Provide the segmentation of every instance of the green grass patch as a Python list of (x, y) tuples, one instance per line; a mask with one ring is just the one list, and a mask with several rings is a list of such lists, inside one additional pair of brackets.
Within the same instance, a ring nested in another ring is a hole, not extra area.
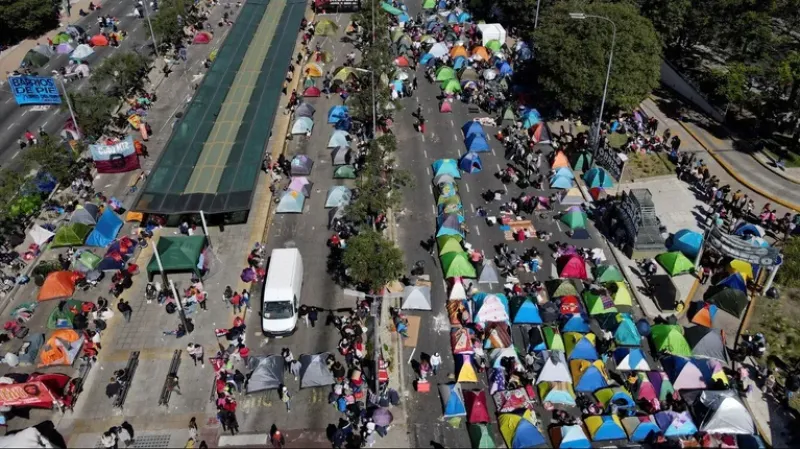
[(616, 133), (611, 133), (609, 136), (609, 145), (613, 148), (620, 149), (627, 143), (628, 137), (626, 134)]
[(800, 155), (793, 152), (788, 151), (779, 149), (771, 149), (765, 148), (761, 151), (775, 162), (779, 159), (782, 159), (786, 167), (800, 167)]
[(633, 180), (657, 176), (675, 174), (675, 166), (668, 159), (667, 154), (658, 153), (642, 154), (638, 153), (628, 154), (629, 159), (625, 169), (627, 178)]

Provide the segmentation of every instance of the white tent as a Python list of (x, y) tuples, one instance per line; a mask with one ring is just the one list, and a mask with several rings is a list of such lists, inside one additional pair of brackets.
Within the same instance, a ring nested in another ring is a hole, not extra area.
[(80, 60), (84, 59), (94, 53), (94, 50), (89, 45), (83, 44), (79, 44), (73, 51), (70, 56), (71, 59)]
[(29, 234), (35, 243), (40, 246), (42, 245), (55, 235), (54, 233), (44, 228), (37, 224), (33, 226), (29, 232)]
[(406, 286), (403, 291), (403, 300), (401, 308), (407, 310), (432, 310), (431, 301), (431, 296), (430, 287), (424, 286)]
[(478, 24), (478, 28), (482, 35), (482, 44), (485, 46), (489, 41), (493, 40), (497, 40), (503, 45), (506, 41), (507, 36), (506, 31), (500, 24), (495, 23), (493, 24)]
[(579, 205), (583, 203), (584, 199), (580, 191), (576, 186), (567, 190), (562, 191), (559, 200), (560, 204), (565, 205)]
[(756, 430), (751, 416), (747, 409), (731, 390), (718, 391), (712, 390), (705, 390), (693, 401), (687, 400), (690, 404), (692, 412), (698, 425), (699, 430), (714, 434), (755, 434)]
[(434, 44), (428, 52), (430, 54), (435, 58), (439, 58), (449, 53), (447, 46), (443, 42), (439, 42)]
[(546, 356), (546, 361), (544, 366), (540, 372), (536, 382), (536, 384), (544, 382), (565, 382), (572, 383), (572, 378), (567, 365), (564, 353), (561, 351), (551, 351), (545, 352)]
[(498, 274), (493, 261), (486, 259), (483, 264), (479, 277), (478, 284), (488, 284), (499, 283), (499, 279)]
[(450, 291), (449, 298), (451, 300), (462, 300), (467, 298), (466, 291), (463, 283), (459, 281), (455, 281), (452, 286)]

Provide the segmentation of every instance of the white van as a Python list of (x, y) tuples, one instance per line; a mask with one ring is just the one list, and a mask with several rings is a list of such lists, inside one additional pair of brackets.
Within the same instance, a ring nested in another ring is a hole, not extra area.
[(303, 266), (301, 254), (297, 248), (282, 248), (272, 250), (262, 301), (262, 331), (266, 337), (281, 337), (291, 335), (296, 329), (300, 304), (303, 281)]

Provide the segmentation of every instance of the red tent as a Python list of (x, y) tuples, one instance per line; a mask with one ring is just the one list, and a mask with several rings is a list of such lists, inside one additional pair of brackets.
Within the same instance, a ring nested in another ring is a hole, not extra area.
[(564, 255), (557, 260), (557, 270), (561, 278), (587, 279), (588, 277), (586, 269), (586, 263), (582, 257), (574, 254), (570, 255)]
[(576, 296), (570, 295), (564, 296), (560, 299), (560, 310), (562, 315), (567, 315), (576, 314), (581, 312), (579, 299)]
[(551, 139), (548, 131), (545, 124), (543, 122), (539, 122), (531, 127), (530, 131), (531, 137), (535, 144), (544, 143), (550, 143)]
[(440, 112), (444, 113), (448, 113), (452, 112), (452, 107), (449, 101), (443, 101), (440, 107)]
[(601, 197), (605, 192), (603, 188), (601, 187), (594, 187), (588, 190), (591, 196), (594, 200), (599, 200)]
[(97, 34), (90, 38), (89, 41), (90, 45), (95, 47), (104, 46), (108, 46), (109, 42), (108, 38), (101, 34)]
[(193, 38), (193, 43), (196, 44), (208, 44), (212, 39), (213, 35), (208, 32), (204, 31), (199, 33)]
[(467, 422), (472, 424), (477, 423), (490, 423), (490, 418), (487, 405), (485, 390), (468, 390), (463, 392), (467, 413)]
[(310, 86), (303, 92), (303, 96), (306, 97), (320, 97), (321, 93), (320, 89), (314, 86)]
[(54, 403), (61, 398), (61, 394), (70, 379), (68, 375), (52, 373), (53, 374), (33, 374), (26, 382), (14, 384), (0, 384), (0, 407), (21, 407), (52, 408)]
[(410, 64), (408, 59), (405, 55), (401, 55), (394, 60), (395, 65), (399, 66), (400, 67), (409, 67)]

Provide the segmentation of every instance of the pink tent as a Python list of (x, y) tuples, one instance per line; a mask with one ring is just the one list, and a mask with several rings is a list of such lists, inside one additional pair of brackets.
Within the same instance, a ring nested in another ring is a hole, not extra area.
[(211, 33), (203, 31), (203, 32), (198, 33), (194, 38), (192, 43), (197, 44), (207, 44), (212, 40), (213, 36)]
[(586, 264), (583, 258), (575, 254), (567, 255), (560, 257), (557, 261), (557, 265), (559, 276), (562, 278), (587, 279), (588, 277), (586, 269)]

